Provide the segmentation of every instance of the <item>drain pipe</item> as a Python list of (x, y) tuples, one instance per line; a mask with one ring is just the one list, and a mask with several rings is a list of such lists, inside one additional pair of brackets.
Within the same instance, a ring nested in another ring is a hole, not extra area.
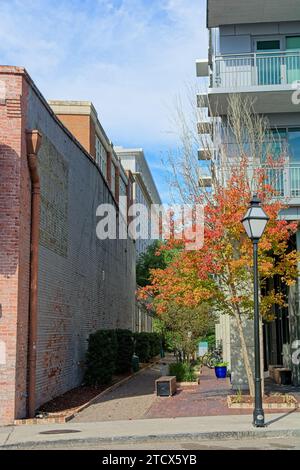
[(41, 144), (42, 136), (38, 130), (26, 131), (27, 157), (29, 170), (31, 181), (31, 222), (30, 245), (30, 287), (29, 310), (29, 332), (28, 355), (28, 414), (29, 418), (34, 418), (36, 406), (35, 407), (36, 383), (36, 357), (37, 325), (38, 279), (38, 254), (39, 238), (40, 216), (40, 182), (38, 170), (38, 164), (37, 155)]

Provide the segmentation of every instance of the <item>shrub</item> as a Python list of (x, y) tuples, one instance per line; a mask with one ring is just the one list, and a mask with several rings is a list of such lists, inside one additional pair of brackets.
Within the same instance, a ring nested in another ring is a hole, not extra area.
[(160, 338), (160, 334), (151, 332), (143, 332), (134, 334), (135, 348), (135, 352), (139, 358), (140, 362), (148, 362), (152, 358), (156, 356), (160, 353), (161, 342)]
[(180, 363), (174, 363), (170, 364), (169, 369), (169, 375), (177, 376), (176, 377), (176, 381), (179, 382), (192, 382), (196, 380), (196, 375), (194, 370), (190, 364), (182, 362), (178, 362)]
[(117, 344), (116, 367), (116, 373), (123, 373), (129, 371), (131, 368), (132, 357), (134, 352), (133, 334), (130, 330), (118, 329), (116, 330)]
[(88, 348), (86, 356), (86, 365), (87, 367), (85, 375), (85, 382), (90, 385), (98, 385), (109, 384), (115, 371), (115, 366), (117, 347), (117, 338), (114, 330), (98, 330), (98, 331), (90, 335), (88, 341)]
[(144, 332), (140, 332), (142, 333), (134, 333), (135, 351), (136, 354), (139, 358), (140, 362), (148, 362), (151, 357), (151, 353), (150, 344), (148, 333)]
[(161, 338), (159, 334), (154, 332), (152, 333), (148, 333), (149, 337), (150, 351), (150, 356), (151, 358), (156, 356), (160, 354), (161, 342)]

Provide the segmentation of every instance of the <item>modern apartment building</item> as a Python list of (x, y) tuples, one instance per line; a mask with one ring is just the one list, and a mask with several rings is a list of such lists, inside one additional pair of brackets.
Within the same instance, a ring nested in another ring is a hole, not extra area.
[[(198, 127), (205, 134), (205, 124), (208, 129), (214, 127), (217, 119), (226, 122), (230, 96), (238, 94), (251, 100), (255, 112), (267, 117), (270, 126), (288, 150), (289, 159), (278, 179), (278, 193), (288, 204), (288, 208), (281, 212), (281, 217), (296, 221), (300, 218), (300, 94), (297, 89), (300, 83), (300, 5), (298, 0), (211, 0), (207, 0), (207, 25), (209, 32), (209, 47), (208, 58), (197, 61), (197, 77), (208, 77), (208, 92), (197, 97), (201, 107), (207, 106), (209, 119)], [(300, 366), (291, 362), (291, 355), (300, 336), (299, 281), (297, 286), (290, 288), (288, 293), (289, 303), (288, 309), (278, 309), (276, 321), (264, 325), (264, 347), (265, 369), (272, 364), (284, 365), (292, 370), (293, 384), (300, 384)], [(227, 317), (221, 317), (217, 330), (217, 336), (223, 341), (224, 359), (231, 363), (233, 385), (237, 387), (244, 385), (243, 365), (240, 356), (240, 346), (234, 335), (233, 320)], [(249, 350), (253, 349), (252, 323), (246, 324)], [(215, 166), (218, 167), (218, 152), (217, 147), (212, 154)], [(199, 149), (199, 159), (204, 160), (208, 157), (204, 149)], [(293, 241), (300, 250), (300, 230)], [(207, 184), (212, 184), (208, 177)]]
[[(162, 203), (152, 175), (145, 157), (143, 149), (139, 148), (132, 148), (115, 147), (115, 151), (120, 160), (122, 165), (126, 171), (131, 173), (133, 177), (133, 190), (132, 199), (135, 204), (141, 204), (147, 208), (147, 213), (143, 214), (140, 226), (140, 231), (141, 237), (136, 237), (136, 245), (137, 259), (147, 248), (153, 241), (151, 234), (151, 205), (161, 205)], [(140, 302), (136, 302), (135, 331), (152, 331), (152, 313)]]

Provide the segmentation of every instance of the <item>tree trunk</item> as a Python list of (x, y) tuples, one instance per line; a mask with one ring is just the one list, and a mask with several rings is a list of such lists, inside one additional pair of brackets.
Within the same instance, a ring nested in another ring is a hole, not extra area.
[(236, 319), (239, 335), (240, 341), (241, 343), (242, 355), (244, 362), (247, 377), (248, 381), (249, 389), (251, 397), (254, 397), (254, 380), (252, 371), (250, 363), (249, 356), (247, 348), (243, 329), (241, 315), (238, 311), (235, 310), (234, 317)]

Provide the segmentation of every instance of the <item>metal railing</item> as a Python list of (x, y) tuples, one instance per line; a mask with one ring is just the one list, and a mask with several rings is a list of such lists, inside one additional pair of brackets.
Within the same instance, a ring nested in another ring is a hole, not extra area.
[(225, 55), (215, 57), (213, 61), (213, 74), (212, 81), (214, 87), (231, 88), (239, 88), (255, 86), (292, 84), (300, 79), (300, 50), (298, 51), (272, 52), (262, 52), (243, 54)]
[(287, 165), (282, 168), (266, 168), (267, 181), (275, 190), (277, 194), (277, 197), (290, 198), (300, 198), (300, 164), (298, 165)]

